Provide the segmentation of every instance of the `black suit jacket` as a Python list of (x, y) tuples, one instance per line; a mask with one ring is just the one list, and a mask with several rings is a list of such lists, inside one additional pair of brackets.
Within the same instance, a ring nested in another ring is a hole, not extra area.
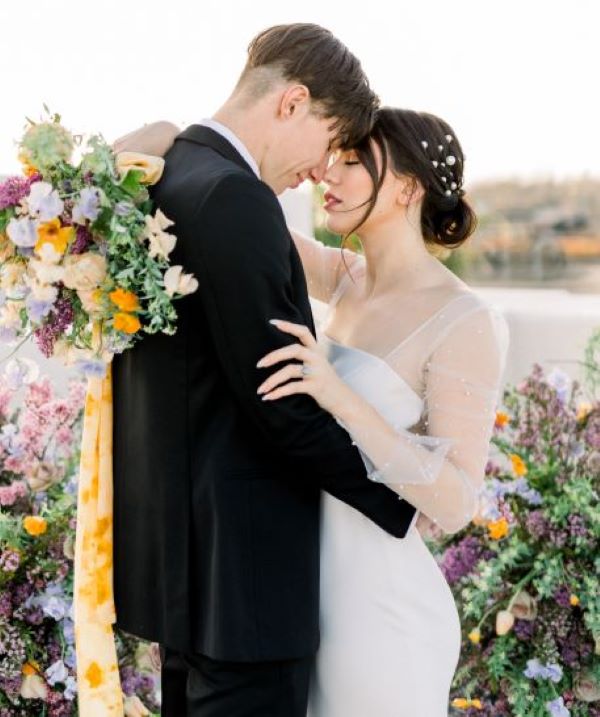
[(256, 369), (256, 362), (268, 352), (294, 340), (267, 322), (277, 317), (314, 327), (301, 263), (276, 196), (253, 172), (236, 150), (216, 132), (195, 124), (179, 135), (167, 156), (164, 176), (153, 192), (153, 200), (173, 222), (178, 241), (170, 260), (198, 277), (199, 290), (177, 302), (178, 328), (175, 336), (152, 335), (114, 359), (114, 540), (115, 592), (118, 626), (136, 635), (180, 650), (198, 652), (214, 659), (254, 661), (300, 657), (314, 652), (318, 644), (319, 553), (319, 505), (321, 488), (355, 507), (395, 537), (404, 537), (415, 509), (383, 485), (369, 481), (359, 453), (344, 430), (307, 395), (263, 403), (255, 390), (274, 369)]

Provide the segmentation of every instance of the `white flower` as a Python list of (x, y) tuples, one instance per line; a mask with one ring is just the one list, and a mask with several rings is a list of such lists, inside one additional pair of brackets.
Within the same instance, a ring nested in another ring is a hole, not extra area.
[(28, 358), (18, 357), (9, 361), (6, 365), (4, 372), (4, 376), (9, 386), (14, 390), (16, 390), (25, 384), (30, 384), (38, 378), (39, 374), (39, 367), (36, 362)]
[(173, 221), (167, 218), (161, 210), (157, 209), (154, 217), (150, 216), (145, 217), (146, 224), (148, 231), (155, 233), (159, 233), (174, 225)]
[(169, 268), (164, 275), (164, 282), (166, 293), (171, 297), (176, 293), (183, 295), (190, 294), (196, 291), (198, 287), (198, 281), (194, 278), (192, 274), (182, 274), (183, 266), (177, 265)]
[(7, 224), (6, 232), (10, 240), (17, 246), (23, 248), (27, 248), (34, 247), (38, 239), (37, 228), (37, 222), (29, 217), (24, 217), (19, 219), (14, 218)]
[(130, 696), (125, 696), (124, 701), (124, 711), (125, 717), (144, 717), (151, 714), (136, 694)]
[(45, 699), (47, 695), (47, 687), (43, 678), (37, 674), (25, 675), (23, 678), (20, 690), (20, 696), (25, 699)]
[(32, 186), (27, 201), (30, 212), (38, 215), (40, 221), (45, 222), (51, 221), (63, 213), (64, 205), (62, 200), (61, 200), (57, 191), (53, 189), (52, 185), (46, 182), (35, 182)]
[(12, 262), (6, 263), (0, 268), (0, 286), (9, 292), (17, 286), (22, 285), (25, 277), (25, 265), (20, 262)]
[(170, 220), (158, 209), (154, 217), (148, 216), (145, 217), (146, 229), (144, 236), (149, 240), (149, 253), (151, 258), (158, 256), (167, 259), (169, 255), (175, 246), (177, 240), (175, 236), (164, 231), (175, 223)]
[[(43, 284), (52, 284), (63, 280), (64, 268), (63, 266), (38, 260), (32, 257), (29, 261), (29, 266), (33, 274), (38, 281)], [(49, 244), (45, 244), (42, 248), (43, 249), (50, 246)]]
[(176, 243), (176, 237), (162, 231), (160, 234), (151, 234), (149, 237), (149, 254), (151, 258), (158, 256), (168, 259), (169, 255), (173, 249)]

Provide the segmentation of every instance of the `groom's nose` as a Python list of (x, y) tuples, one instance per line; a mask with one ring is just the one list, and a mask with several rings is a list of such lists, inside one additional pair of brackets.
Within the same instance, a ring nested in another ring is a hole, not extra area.
[(313, 183), (317, 184), (321, 182), (324, 176), (328, 166), (330, 153), (328, 151), (324, 156), (320, 163), (309, 172), (309, 177)]

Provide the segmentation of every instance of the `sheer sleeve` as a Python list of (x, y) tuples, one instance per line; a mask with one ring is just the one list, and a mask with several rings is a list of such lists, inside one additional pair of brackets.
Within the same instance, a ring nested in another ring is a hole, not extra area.
[(309, 293), (311, 297), (327, 303), (331, 300), (345, 265), (349, 269), (356, 261), (360, 260), (360, 256), (351, 250), (328, 247), (312, 237), (307, 236), (290, 227), (290, 232), (296, 247), (300, 255), (307, 282)]
[(114, 152), (116, 153), (125, 151), (136, 152), (162, 157), (166, 154), (168, 150), (172, 145), (176, 137), (180, 132), (179, 127), (167, 121), (160, 121), (145, 125), (115, 140), (112, 146)]
[(381, 417), (367, 416), (351, 425), (343, 424), (359, 447), (371, 479), (386, 483), (448, 533), (459, 531), (471, 520), (476, 510), (479, 492), (482, 485), (508, 344), (508, 332), (505, 320), (494, 310), (484, 307), (461, 318), (437, 337), (425, 363), (423, 372), (424, 410), (420, 424), (422, 433), (392, 426)]

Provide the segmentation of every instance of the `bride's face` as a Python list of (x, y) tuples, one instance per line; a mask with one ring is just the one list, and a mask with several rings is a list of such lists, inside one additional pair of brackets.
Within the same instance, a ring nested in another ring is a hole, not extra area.
[[(353, 230), (366, 213), (373, 190), (373, 182), (367, 170), (359, 160), (355, 151), (350, 150), (335, 154), (324, 176), (325, 192), (324, 210), (327, 214), (326, 226), (333, 233), (344, 235)], [(374, 208), (367, 220), (358, 231), (359, 235), (401, 209), (398, 203), (398, 179), (389, 169), (386, 174)], [(373, 143), (378, 173), (381, 171), (381, 153), (377, 145)]]

